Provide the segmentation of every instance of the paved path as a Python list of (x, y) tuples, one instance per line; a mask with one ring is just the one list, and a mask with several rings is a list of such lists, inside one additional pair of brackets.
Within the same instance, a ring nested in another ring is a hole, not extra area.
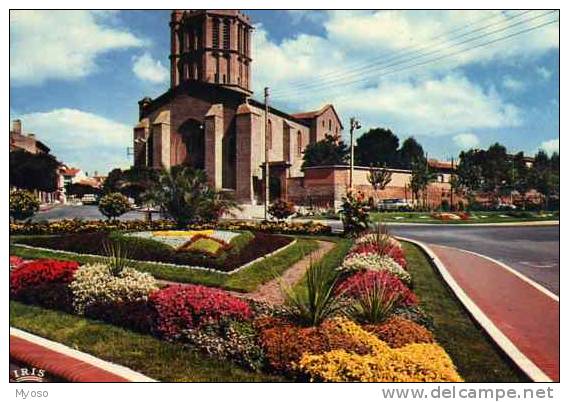
[[(444, 265), (452, 278), (471, 300), (505, 337), (514, 344), (522, 355), (517, 354), (516, 362), (525, 357), (533, 364), (554, 381), (559, 381), (560, 344), (559, 333), (559, 303), (556, 296), (533, 285), (503, 266), (484, 257), (449, 247), (427, 244)], [(491, 336), (496, 335), (489, 331)]]
[(66, 346), (14, 328), (10, 328), (10, 358), (22, 364), (26, 364), (30, 368), (44, 369), (48, 375), (58, 378), (62, 378), (71, 382), (148, 382), (153, 380), (128, 368), (104, 361), (88, 354), (77, 351)]
[(244, 296), (250, 299), (268, 302), (274, 304), (282, 304), (284, 300), (281, 289), (281, 282), (292, 287), (302, 279), (312, 260), (317, 261), (334, 248), (335, 244), (331, 242), (323, 241), (318, 241), (319, 247), (318, 249), (312, 252), (286, 270), (283, 275), (261, 285), (253, 292), (239, 295)]

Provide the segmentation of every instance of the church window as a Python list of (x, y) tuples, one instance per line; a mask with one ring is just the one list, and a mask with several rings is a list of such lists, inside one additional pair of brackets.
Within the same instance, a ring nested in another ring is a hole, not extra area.
[(225, 20), (223, 26), (223, 49), (229, 49), (230, 47), (230, 22), (229, 20)]
[(212, 47), (215, 48), (219, 48), (219, 21), (218, 19), (214, 19), (213, 21), (212, 38)]
[(329, 124), (328, 123), (329, 126), (329, 130), (332, 130), (332, 121), (330, 118), (328, 122)]
[(325, 127), (325, 122), (326, 121), (322, 120), (322, 127)]
[(300, 130), (297, 133), (297, 154), (301, 156), (303, 144), (302, 143), (302, 134)]

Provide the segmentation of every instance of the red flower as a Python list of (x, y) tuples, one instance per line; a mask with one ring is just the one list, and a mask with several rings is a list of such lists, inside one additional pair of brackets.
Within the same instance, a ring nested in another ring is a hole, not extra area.
[(21, 264), (10, 273), (10, 295), (17, 296), (21, 291), (34, 286), (43, 285), (48, 283), (67, 284), (72, 281), (79, 264), (73, 261), (64, 261), (43, 259), (25, 262)]
[(390, 257), (398, 263), (402, 268), (406, 269), (407, 263), (403, 249), (395, 245), (391, 245), (385, 248), (381, 246), (374, 242), (366, 242), (364, 243), (356, 244), (350, 251), (348, 255), (363, 254), (373, 254), (386, 255)]
[(225, 319), (247, 320), (253, 316), (248, 303), (222, 290), (196, 285), (175, 285), (156, 291), (150, 295), (150, 299), (156, 311), (156, 331), (167, 339), (174, 339), (180, 336), (183, 330), (199, 327), (205, 323)]
[(338, 287), (338, 292), (343, 294), (348, 297), (358, 297), (360, 293), (377, 283), (387, 291), (386, 297), (391, 299), (396, 296), (400, 300), (400, 304), (404, 306), (412, 306), (418, 303), (417, 297), (399, 278), (387, 271), (361, 271), (345, 279)]
[(10, 256), (9, 259), (9, 264), (11, 269), (17, 267), (25, 261), (20, 257), (18, 256)]

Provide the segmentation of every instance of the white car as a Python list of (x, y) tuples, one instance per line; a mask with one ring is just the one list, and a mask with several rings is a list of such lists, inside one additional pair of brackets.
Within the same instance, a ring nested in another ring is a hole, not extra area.
[(377, 206), (379, 210), (397, 210), (412, 209), (412, 206), (410, 202), (404, 199), (399, 199), (393, 198), (395, 199), (384, 199), (379, 201)]
[(85, 205), (96, 205), (98, 202), (97, 197), (93, 194), (85, 194), (81, 199), (82, 204)]

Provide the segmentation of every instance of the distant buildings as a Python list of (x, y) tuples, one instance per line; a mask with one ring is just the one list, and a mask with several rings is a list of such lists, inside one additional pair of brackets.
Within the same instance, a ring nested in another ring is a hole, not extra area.
[(35, 134), (31, 133), (24, 134), (22, 128), (22, 124), (21, 120), (17, 119), (12, 122), (12, 128), (10, 131), (10, 152), (17, 150), (23, 150), (29, 152), (33, 154), (44, 153), (49, 153), (51, 149), (37, 139)]

